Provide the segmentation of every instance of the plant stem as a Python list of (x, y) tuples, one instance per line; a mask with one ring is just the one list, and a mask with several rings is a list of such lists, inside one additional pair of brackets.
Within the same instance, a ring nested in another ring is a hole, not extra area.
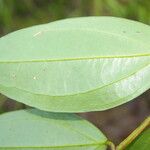
[(110, 150), (116, 150), (114, 143), (110, 142), (112, 141), (107, 141), (107, 145), (112, 149)]
[(124, 150), (128, 144), (129, 145), (143, 130), (149, 126), (150, 126), (150, 115), (148, 118), (144, 120), (142, 124), (133, 131), (129, 136), (116, 147), (116, 150)]

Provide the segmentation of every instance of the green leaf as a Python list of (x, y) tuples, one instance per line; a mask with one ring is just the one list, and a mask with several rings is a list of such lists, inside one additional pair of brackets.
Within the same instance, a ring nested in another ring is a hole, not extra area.
[(0, 38), (0, 92), (5, 95), (11, 98), (37, 108), (44, 110), (58, 112), (80, 112), (102, 110), (108, 109), (120, 105), (133, 99), (141, 94), (150, 88), (150, 43), (150, 27), (141, 23), (124, 19), (112, 17), (83, 17), (79, 18), (67, 19), (51, 23), (28, 28), (17, 31)]
[(150, 128), (147, 129), (138, 136), (126, 149), (127, 150), (149, 150), (150, 148)]
[(99, 130), (87, 121), (82, 119), (76, 115), (70, 114), (65, 114), (45, 112), (38, 110), (34, 109), (25, 110), (17, 111), (5, 114), (0, 116), (0, 150), (33, 150), (37, 149), (42, 150), (106, 150), (106, 143), (107, 139)]

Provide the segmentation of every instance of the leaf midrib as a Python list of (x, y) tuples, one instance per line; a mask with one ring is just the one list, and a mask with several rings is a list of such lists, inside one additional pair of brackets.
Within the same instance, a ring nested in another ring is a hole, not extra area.
[(52, 62), (67, 61), (76, 61), (85, 60), (100, 59), (108, 59), (123, 58), (129, 58), (144, 57), (149, 57), (150, 55), (150, 53), (146, 53), (148, 54), (143, 54), (137, 55), (139, 54), (135, 55), (124, 55), (120, 56), (122, 55), (118, 56), (120, 55), (116, 56), (103, 56), (87, 57), (71, 58), (54, 59), (41, 59), (25, 60), (8, 60), (6, 61), (0, 60), (0, 63), (29, 63), (44, 62)]
[(11, 147), (13, 146), (8, 147), (10, 146), (6, 147), (1, 147), (0, 145), (0, 149), (3, 148), (15, 148), (13, 149), (18, 148), (58, 148), (73, 147), (80, 147), (95, 146), (106, 145), (107, 141), (103, 142), (105, 143), (97, 143), (99, 142), (95, 143), (83, 144), (75, 144), (65, 145), (51, 146), (15, 146)]

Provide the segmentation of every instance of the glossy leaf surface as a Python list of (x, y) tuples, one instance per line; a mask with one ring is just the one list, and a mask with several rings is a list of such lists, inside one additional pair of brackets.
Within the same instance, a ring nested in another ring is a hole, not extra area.
[(33, 150), (37, 149), (44, 150), (96, 150), (105, 150), (106, 146), (105, 144), (107, 139), (98, 129), (88, 122), (82, 119), (76, 115), (70, 114), (65, 114), (45, 112), (39, 110), (31, 109), (29, 110), (23, 110), (4, 114), (0, 116), (0, 150)]
[(145, 91), (150, 88), (150, 43), (150, 27), (141, 23), (124, 19), (112, 17), (83, 17), (81, 18), (68, 19), (24, 29), (12, 33), (0, 38), (0, 92), (8, 97), (43, 110), (59, 112), (79, 112), (101, 110), (109, 109), (124, 103), (136, 97)]
[(150, 148), (150, 128), (147, 129), (140, 135), (128, 146), (126, 150), (149, 150)]

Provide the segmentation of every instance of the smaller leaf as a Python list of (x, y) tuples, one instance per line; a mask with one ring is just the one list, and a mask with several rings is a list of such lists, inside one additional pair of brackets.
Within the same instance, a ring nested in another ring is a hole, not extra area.
[(150, 128), (146, 129), (144, 132), (140, 133), (142, 134), (140, 135), (128, 146), (126, 150), (150, 150)]
[(107, 138), (95, 127), (88, 122), (74, 114), (67, 114), (53, 113), (45, 112), (38, 110), (34, 109), (25, 110), (17, 111), (5, 114), (0, 116), (0, 150), (37, 150), (35, 149), (42, 150), (106, 150), (106, 144)]

